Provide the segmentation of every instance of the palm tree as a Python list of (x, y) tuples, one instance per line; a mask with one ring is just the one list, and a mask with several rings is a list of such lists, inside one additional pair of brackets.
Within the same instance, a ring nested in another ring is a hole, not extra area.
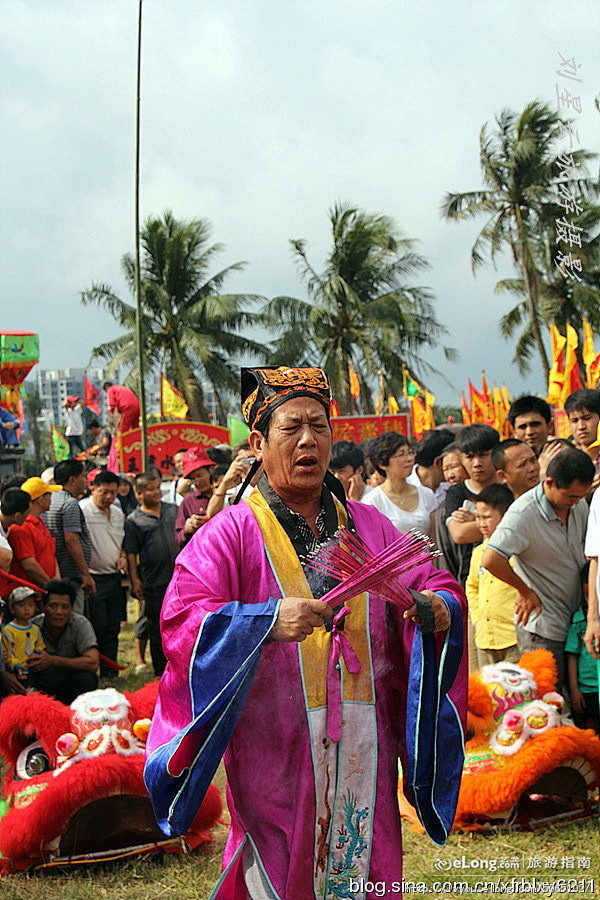
[[(471, 258), (474, 273), (488, 258), (494, 264), (498, 255), (509, 248), (513, 263), (520, 273), (527, 304), (528, 333), (521, 348), (530, 352), (536, 347), (547, 377), (549, 365), (541, 333), (542, 318), (541, 305), (542, 294), (539, 257), (540, 229), (548, 204), (555, 204), (559, 184), (588, 196), (594, 191), (591, 183), (585, 176), (565, 179), (559, 164), (559, 154), (564, 152), (564, 142), (557, 148), (557, 141), (564, 136), (562, 119), (549, 106), (534, 101), (519, 115), (506, 108), (496, 120), (496, 129), (490, 132), (486, 123), (480, 133), (480, 159), (484, 184), (484, 190), (455, 194), (446, 194), (442, 206), (442, 216), (457, 221), (485, 216), (486, 221), (472, 249)], [(583, 150), (573, 150), (571, 154), (575, 168), (581, 166), (595, 155)], [(521, 361), (527, 359), (520, 353)]]
[(290, 240), (292, 252), (308, 291), (309, 300), (302, 300), (285, 296), (276, 297), (262, 310), (266, 325), (281, 328), (281, 335), (272, 345), (271, 361), (275, 364), (299, 365), (316, 364), (322, 366), (330, 377), (334, 394), (343, 414), (354, 412), (356, 407), (350, 392), (350, 372), (353, 365), (359, 379), (361, 406), (366, 413), (373, 410), (371, 386), (377, 384), (380, 372), (387, 380), (390, 391), (400, 393), (403, 361), (415, 369), (423, 366), (416, 353), (424, 345), (433, 345), (446, 330), (435, 318), (430, 290), (423, 287), (409, 286), (407, 280), (427, 267), (427, 261), (413, 250), (414, 241), (397, 236), (392, 220), (385, 216), (368, 214), (351, 206), (338, 204), (329, 213), (332, 230), (332, 248), (321, 274), (309, 263), (305, 240)]
[[(141, 292), (143, 342), (146, 349), (145, 370), (162, 371), (184, 396), (192, 419), (206, 420), (207, 413), (201, 379), (211, 383), (222, 415), (224, 392), (238, 389), (238, 368), (233, 366), (231, 358), (243, 353), (262, 353), (264, 348), (239, 332), (255, 320), (255, 314), (247, 309), (252, 302), (264, 299), (253, 295), (221, 294), (222, 285), (229, 274), (243, 269), (245, 263), (234, 263), (212, 276), (207, 273), (213, 257), (224, 249), (221, 244), (209, 245), (210, 226), (207, 220), (177, 221), (168, 210), (161, 218), (149, 218), (142, 229)], [(103, 306), (127, 332), (113, 340), (94, 348), (93, 355), (108, 361), (107, 374), (110, 378), (121, 366), (130, 367), (126, 382), (134, 388), (139, 382), (135, 335), (135, 306), (122, 301), (106, 284), (95, 284), (81, 294), (82, 304)], [(127, 253), (122, 260), (122, 267), (131, 293), (135, 291), (135, 265), (133, 256)]]
[[(535, 242), (535, 255), (540, 271), (540, 320), (548, 327), (554, 323), (564, 335), (568, 323), (578, 332), (580, 339), (578, 354), (583, 378), (582, 345), (583, 319), (587, 318), (595, 333), (600, 333), (600, 236), (598, 232), (600, 221), (600, 207), (583, 200), (581, 214), (568, 218), (579, 231), (575, 232), (582, 244), (573, 246), (574, 253), (581, 262), (581, 271), (576, 278), (564, 277), (555, 263), (557, 240), (557, 221), (562, 219), (564, 210), (549, 204), (539, 222), (539, 232)], [(507, 339), (522, 329), (516, 344), (514, 360), (522, 373), (527, 371), (529, 362), (535, 347), (528, 311), (528, 307), (523, 279), (504, 279), (496, 285), (496, 291), (511, 293), (521, 298), (515, 307), (500, 319), (501, 332)]]

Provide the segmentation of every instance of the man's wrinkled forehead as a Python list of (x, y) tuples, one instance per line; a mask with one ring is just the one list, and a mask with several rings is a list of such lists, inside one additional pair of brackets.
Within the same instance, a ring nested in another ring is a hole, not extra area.
[(505, 466), (519, 463), (523, 461), (535, 461), (536, 459), (535, 453), (529, 445), (523, 443), (522, 445), (509, 447), (505, 452)]
[(325, 410), (320, 402), (309, 398), (302, 398), (305, 402), (300, 405), (297, 401), (293, 400), (288, 401), (275, 410), (272, 415), (272, 423), (279, 425), (289, 425), (300, 424), (302, 421), (330, 423)]

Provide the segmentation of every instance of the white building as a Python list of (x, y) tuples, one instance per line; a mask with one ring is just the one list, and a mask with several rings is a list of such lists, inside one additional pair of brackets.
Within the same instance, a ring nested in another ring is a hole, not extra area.
[[(38, 369), (34, 370), (35, 389), (38, 391), (44, 411), (41, 416), (40, 425), (48, 427), (52, 425), (61, 429), (65, 427), (64, 408), (64, 402), (67, 396), (71, 395), (78, 396), (83, 400), (84, 394), (84, 378), (85, 370), (78, 368), (68, 368), (61, 370), (46, 370)], [(87, 372), (87, 376), (91, 383), (100, 390), (100, 396), (98, 402), (101, 412), (99, 417), (87, 409), (87, 422), (96, 417), (103, 425), (107, 420), (107, 413), (106, 396), (102, 388), (105, 379), (104, 368), (89, 368)]]

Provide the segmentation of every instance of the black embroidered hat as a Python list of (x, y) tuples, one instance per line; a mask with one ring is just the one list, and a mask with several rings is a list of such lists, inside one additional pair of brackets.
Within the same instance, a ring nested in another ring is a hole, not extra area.
[(329, 381), (324, 371), (316, 367), (297, 368), (280, 366), (281, 367), (241, 368), (241, 388), (242, 414), (247, 425), (252, 429), (260, 427), (278, 406), (290, 399), (302, 396), (312, 397), (322, 403), (329, 417), (331, 398), (331, 391)]

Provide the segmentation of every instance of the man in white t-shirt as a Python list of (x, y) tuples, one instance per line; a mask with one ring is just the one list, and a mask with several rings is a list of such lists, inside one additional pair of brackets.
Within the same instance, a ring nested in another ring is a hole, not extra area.
[(75, 458), (80, 453), (85, 451), (84, 441), (83, 436), (84, 432), (83, 419), (83, 405), (79, 397), (75, 396), (68, 396), (64, 402), (64, 413), (66, 421), (65, 438), (66, 436), (70, 449), (70, 457)]
[(436, 509), (444, 504), (447, 491), (450, 486), (444, 479), (442, 468), (442, 455), (447, 446), (454, 443), (455, 436), (448, 428), (447, 429), (433, 430), (426, 434), (416, 448), (415, 464), (411, 474), (406, 480), (408, 484), (412, 484), (416, 487), (423, 486), (433, 491), (436, 503)]
[[(125, 515), (115, 503), (120, 477), (109, 471), (100, 471), (92, 485), (91, 496), (79, 502), (88, 528), (92, 550), (90, 569), (96, 589), (89, 601), (90, 619), (97, 637), (99, 654), (116, 662), (120, 624), (126, 617), (126, 605), (125, 591), (122, 585), (122, 576), (127, 570), (127, 557), (123, 550)], [(101, 676), (106, 677), (116, 677), (116, 671), (101, 661)]]
[[(184, 494), (177, 491), (186, 480), (183, 475), (183, 461), (188, 448), (183, 448), (176, 451), (173, 456), (173, 468), (176, 476), (169, 482), (165, 483), (161, 486), (161, 492), (163, 501), (173, 503), (180, 507), (184, 499)], [(186, 491), (191, 490), (191, 483)]]

